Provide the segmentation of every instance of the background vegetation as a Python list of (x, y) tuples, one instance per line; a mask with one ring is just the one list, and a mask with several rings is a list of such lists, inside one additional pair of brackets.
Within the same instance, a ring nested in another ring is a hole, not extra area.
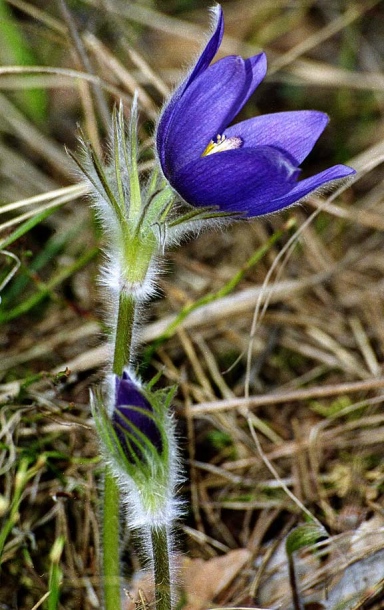
[[(384, 412), (382, 408), (384, 343), (384, 198), (382, 165), (384, 154), (383, 2), (331, 0), (223, 0), (227, 29), (221, 52), (249, 55), (266, 50), (270, 73), (242, 112), (242, 119), (260, 113), (306, 108), (324, 110), (332, 122), (302, 169), (305, 176), (340, 161), (360, 171), (356, 181), (330, 198), (315, 196), (296, 208), (269, 218), (233, 224), (225, 233), (207, 234), (167, 255), (160, 296), (145, 315), (142, 376), (148, 378), (161, 369), (164, 383), (180, 384), (175, 407), (188, 480), (180, 492), (189, 503), (185, 521), (180, 525), (179, 548), (192, 559), (180, 563), (185, 574), (187, 609), (233, 606), (317, 610), (383, 608), (384, 538)], [(134, 89), (140, 91), (143, 172), (152, 163), (149, 150), (158, 108), (206, 38), (209, 2), (205, 0), (68, 0), (67, 7), (60, 2), (0, 0), (0, 284), (1, 288), (0, 483), (0, 609), (30, 610), (40, 607), (90, 610), (100, 607), (99, 579), (98, 486), (101, 468), (88, 399), (89, 388), (100, 380), (106, 356), (101, 299), (95, 283), (101, 248), (98, 229), (63, 145), (74, 151), (79, 122), (97, 147), (103, 151), (110, 110), (121, 97), (128, 111)], [(140, 562), (128, 538), (124, 553), (127, 608), (131, 606), (132, 575), (143, 598), (148, 597), (145, 580), (136, 581)], [(277, 231), (281, 231), (257, 265), (251, 257)], [(251, 412), (253, 429), (245, 422)]]

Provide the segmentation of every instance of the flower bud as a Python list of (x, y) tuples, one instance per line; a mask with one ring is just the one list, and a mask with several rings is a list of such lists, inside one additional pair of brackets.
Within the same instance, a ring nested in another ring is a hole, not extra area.
[(148, 455), (148, 443), (152, 446), (150, 449), (156, 449), (160, 455), (163, 449), (163, 444), (160, 431), (156, 423), (153, 408), (140, 389), (137, 383), (133, 381), (127, 371), (123, 371), (122, 379), (116, 375), (115, 384), (115, 403), (112, 418), (113, 426), (122, 448), (128, 460), (134, 463), (138, 459), (144, 459), (144, 454), (146, 450)]
[(179, 512), (179, 502), (174, 496), (176, 486), (180, 481), (178, 458), (172, 417), (169, 410), (175, 389), (153, 390), (151, 385), (141, 385), (129, 370), (124, 370), (122, 377), (114, 375), (109, 386), (108, 396), (102, 397), (97, 391), (92, 397), (92, 408), (97, 430), (102, 443), (103, 455), (119, 486), (123, 503), (129, 506), (128, 519), (131, 528), (170, 526)]

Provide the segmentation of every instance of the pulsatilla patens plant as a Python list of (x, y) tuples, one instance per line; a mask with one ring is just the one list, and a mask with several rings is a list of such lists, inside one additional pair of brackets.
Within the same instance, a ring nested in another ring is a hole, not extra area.
[(284, 112), (257, 117), (230, 125), (266, 74), (266, 58), (264, 52), (247, 59), (236, 56), (225, 57), (212, 64), (222, 40), (224, 27), (221, 6), (214, 8), (214, 22), (211, 36), (190, 72), (170, 98), (159, 117), (155, 138), (155, 164), (151, 174), (143, 181), (138, 169), (137, 100), (133, 101), (127, 131), (125, 125), (122, 107), (113, 114), (108, 159), (105, 163), (82, 134), (80, 155), (73, 156), (83, 180), (88, 183), (91, 200), (97, 212), (104, 234), (105, 264), (101, 274), (101, 282), (107, 292), (107, 321), (110, 328), (110, 371), (103, 389), (94, 392), (92, 401), (95, 420), (106, 465), (104, 478), (103, 569), (104, 598), (106, 610), (119, 610), (121, 606), (121, 585), (119, 577), (119, 501), (125, 505), (128, 524), (141, 534), (149, 565), (153, 568), (156, 610), (171, 610), (176, 605), (171, 558), (173, 520), (178, 516), (180, 506), (175, 499), (175, 490), (180, 480), (173, 422), (169, 412), (174, 390), (154, 391), (153, 383), (142, 385), (133, 373), (141, 308), (155, 290), (160, 258), (165, 248), (192, 231), (235, 218), (249, 218), (278, 211), (300, 201), (315, 190), (354, 173), (353, 169), (344, 165), (336, 165), (307, 179), (300, 180), (300, 164), (310, 152), (328, 122), (327, 115), (317, 111)]

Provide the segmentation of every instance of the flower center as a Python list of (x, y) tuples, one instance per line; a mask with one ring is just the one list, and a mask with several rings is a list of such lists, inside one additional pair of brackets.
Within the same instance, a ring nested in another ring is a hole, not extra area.
[(243, 142), (242, 138), (238, 136), (234, 136), (227, 138), (224, 134), (222, 135), (218, 134), (216, 137), (216, 142), (215, 140), (211, 140), (203, 152), (202, 157), (210, 155), (216, 153), (239, 148), (242, 146)]

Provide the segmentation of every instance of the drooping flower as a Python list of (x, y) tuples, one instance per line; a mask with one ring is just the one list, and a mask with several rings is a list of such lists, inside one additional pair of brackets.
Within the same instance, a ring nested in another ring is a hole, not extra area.
[(263, 115), (229, 126), (267, 73), (266, 55), (262, 53), (247, 59), (237, 56), (227, 56), (210, 65), (222, 41), (224, 25), (221, 7), (215, 9), (216, 21), (213, 33), (189, 75), (175, 91), (161, 114), (156, 133), (156, 148), (163, 174), (173, 188), (186, 203), (198, 207), (216, 206), (221, 212), (240, 213), (248, 217), (258, 216), (282, 209), (300, 200), (324, 185), (355, 173), (352, 168), (339, 164), (299, 182), (299, 165), (308, 155), (328, 122), (327, 114), (317, 111), (294, 111)]
[(163, 444), (160, 431), (155, 420), (155, 416), (153, 408), (138, 386), (125, 370), (121, 378), (116, 375), (115, 382), (115, 403), (112, 418), (113, 425), (122, 448), (128, 460), (134, 463), (138, 459), (142, 459), (146, 448), (150, 451), (155, 450), (161, 454), (163, 448)]

